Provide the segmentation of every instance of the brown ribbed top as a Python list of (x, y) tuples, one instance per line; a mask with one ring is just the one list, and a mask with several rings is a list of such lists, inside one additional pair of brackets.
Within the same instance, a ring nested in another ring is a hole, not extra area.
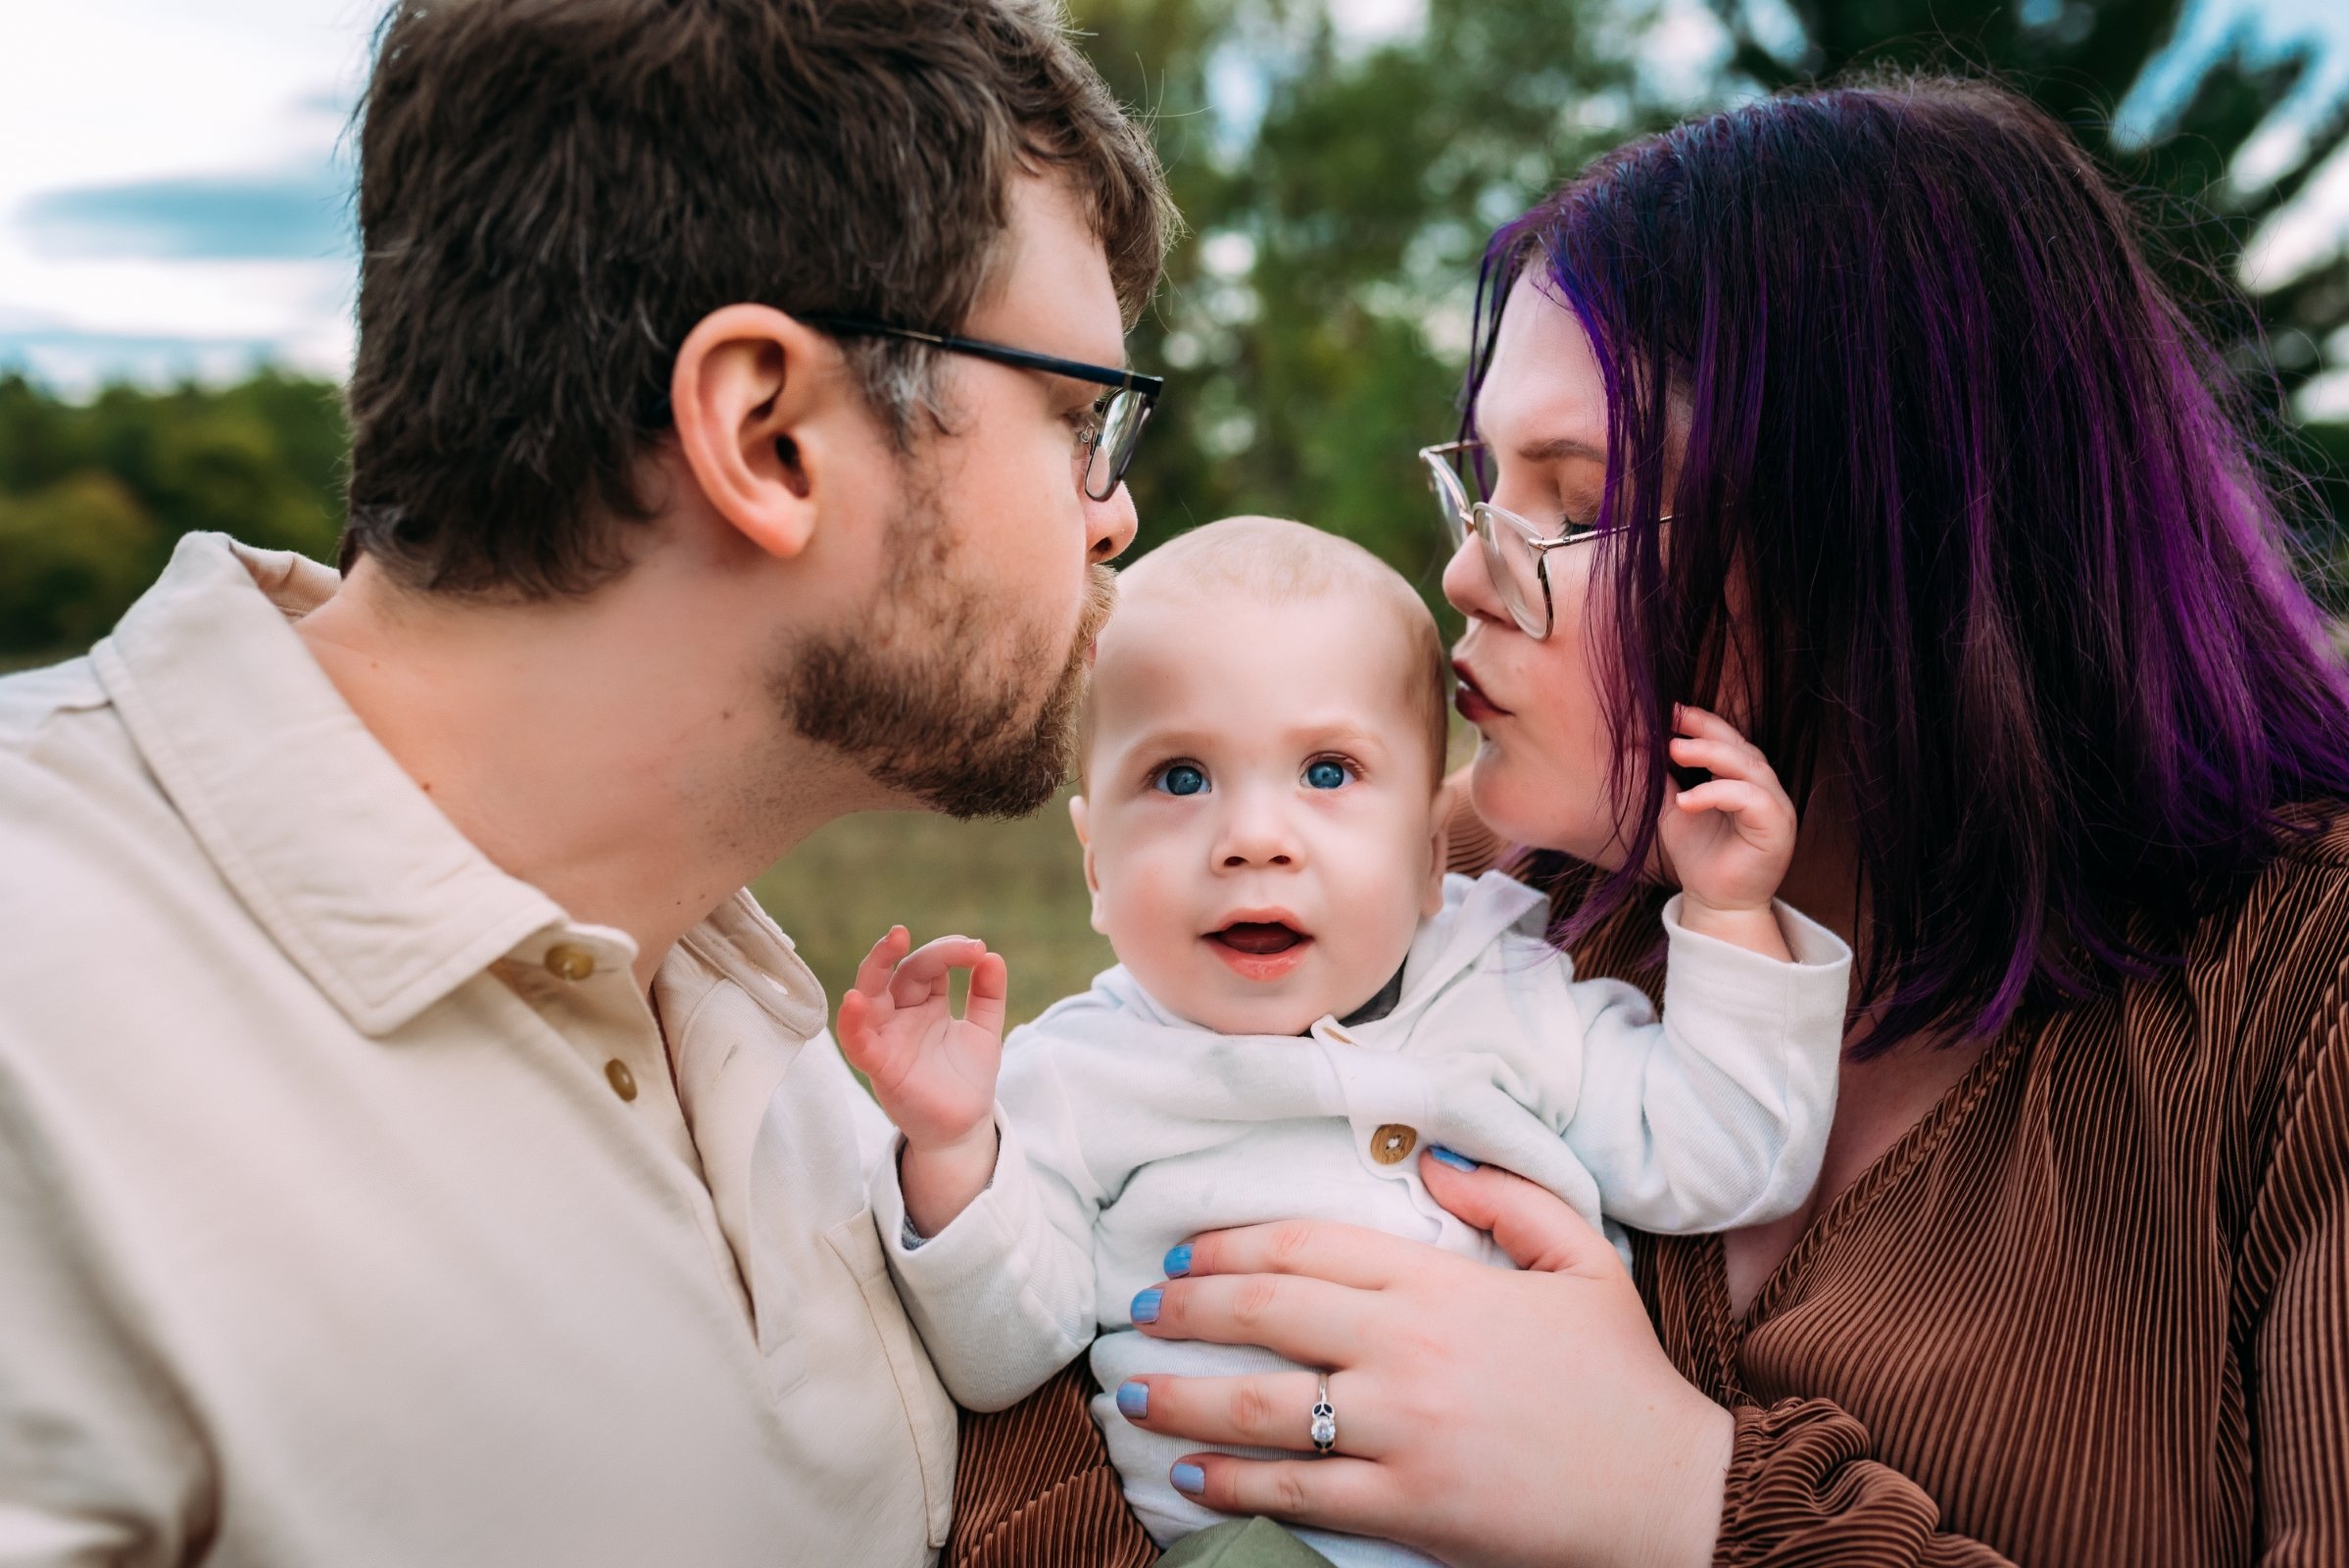
[[(1924, 1119), (1821, 1212), (1740, 1319), (1732, 1311), (1717, 1239), (1637, 1239), (1635, 1273), (1665, 1348), (1686, 1376), (1737, 1413), (1737, 1439), (1717, 1557), (1721, 1564), (2349, 1564), (2349, 820), (2288, 849), (2241, 898), (2190, 933), (2182, 962), (2075, 1011), (2018, 1019)], [(966, 1420), (952, 1563), (1038, 1565), (1147, 1564), (1152, 1556), (1086, 1422), (1081, 1365), (1015, 1411)], [(1577, 953), (1580, 968), (1659, 987), (1650, 910), (1632, 910)]]

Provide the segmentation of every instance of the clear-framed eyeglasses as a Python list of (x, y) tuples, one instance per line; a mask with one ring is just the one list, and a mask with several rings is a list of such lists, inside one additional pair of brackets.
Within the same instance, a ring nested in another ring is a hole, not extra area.
[(1145, 427), (1165, 385), (1162, 377), (1057, 357), (988, 341), (849, 318), (807, 317), (807, 323), (826, 332), (841, 335), (884, 336), (924, 343), (940, 349), (1007, 366), (1079, 380), (1108, 388), (1095, 404), (1091, 421), (1079, 437), (1078, 460), (1082, 492), (1096, 503), (1109, 500), (1123, 479)]
[(1491, 581), (1517, 625), (1532, 639), (1546, 640), (1555, 625), (1555, 609), (1547, 563), (1552, 552), (1596, 540), (1606, 529), (1568, 523), (1552, 536), (1519, 514), (1482, 499), (1490, 490), (1488, 450), (1483, 441), (1455, 441), (1423, 448), (1418, 454), (1442, 514), (1447, 542), (1455, 553), (1472, 533), (1478, 540)]

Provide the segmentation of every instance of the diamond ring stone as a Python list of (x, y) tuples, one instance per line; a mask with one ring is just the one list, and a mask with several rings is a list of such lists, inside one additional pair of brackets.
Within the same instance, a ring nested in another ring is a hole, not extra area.
[(1318, 1377), (1317, 1396), (1311, 1411), (1309, 1435), (1317, 1455), (1325, 1456), (1334, 1451), (1338, 1435), (1337, 1416), (1329, 1396), (1329, 1380), (1327, 1372)]

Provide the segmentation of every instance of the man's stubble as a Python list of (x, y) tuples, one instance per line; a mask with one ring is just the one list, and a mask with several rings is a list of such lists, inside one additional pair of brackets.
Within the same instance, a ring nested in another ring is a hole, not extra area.
[[(917, 489), (891, 527), (889, 546), (895, 568), (874, 601), (869, 626), (806, 637), (786, 656), (770, 685), (796, 733), (854, 760), (874, 782), (958, 819), (1025, 817), (1048, 802), (1072, 770), (1076, 712), (1084, 693), (1090, 648), (1114, 603), (1114, 575), (1106, 566), (1090, 566), (1080, 620), (1064, 645), (1058, 628), (1031, 623), (1006, 639), (1003, 622), (1020, 616), (1020, 604), (988, 602), (958, 568), (962, 559), (933, 492)], [(1031, 677), (1039, 669), (1058, 670), (1050, 687), (1039, 695)]]

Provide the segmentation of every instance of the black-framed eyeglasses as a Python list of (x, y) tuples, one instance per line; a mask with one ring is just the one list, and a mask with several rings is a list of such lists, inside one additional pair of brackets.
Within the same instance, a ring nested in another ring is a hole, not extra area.
[(809, 317), (807, 323), (834, 334), (895, 337), (1011, 367), (1066, 377), (1110, 388), (1096, 403), (1091, 426), (1080, 435), (1081, 486), (1086, 497), (1097, 502), (1107, 502), (1123, 479), (1143, 431), (1165, 385), (1162, 377), (1061, 358), (987, 341), (849, 318)]
[[(1455, 553), (1472, 533), (1479, 541), (1490, 577), (1516, 623), (1531, 639), (1546, 640), (1554, 626), (1554, 602), (1546, 564), (1552, 551), (1595, 540), (1606, 530), (1568, 523), (1554, 536), (1546, 535), (1524, 516), (1480, 498), (1490, 494), (1489, 456), (1485, 442), (1467, 439), (1421, 448), (1418, 454), (1439, 504), (1448, 542)], [(1471, 485), (1480, 499), (1470, 499)], [(1667, 513), (1658, 521), (1672, 520)]]

